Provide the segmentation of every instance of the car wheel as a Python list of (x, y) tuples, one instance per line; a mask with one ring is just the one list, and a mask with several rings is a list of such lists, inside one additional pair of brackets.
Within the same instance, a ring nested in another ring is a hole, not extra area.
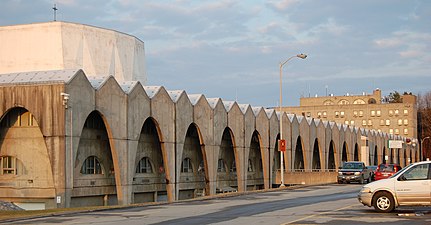
[(395, 208), (395, 205), (394, 200), (391, 194), (386, 192), (380, 192), (375, 195), (373, 203), (373, 206), (377, 212), (389, 213), (390, 212)]

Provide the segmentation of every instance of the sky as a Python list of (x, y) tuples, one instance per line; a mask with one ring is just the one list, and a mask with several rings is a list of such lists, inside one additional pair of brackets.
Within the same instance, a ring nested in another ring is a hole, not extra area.
[[(280, 64), (290, 58), (282, 69), (283, 105), (298, 106), (300, 97), (324, 96), (329, 94), (340, 95), (352, 95), (371, 94), (374, 89), (379, 88), (385, 96), (394, 91), (421, 94), (431, 91), (431, 1), (427, 0), (279, 0), (225, 0), (211, 1), (187, 0), (0, 0), (0, 26), (8, 25), (47, 22), (54, 20), (53, 5), (57, 7), (57, 21), (73, 22), (112, 29), (133, 35), (144, 42), (148, 81), (147, 85), (163, 86), (168, 90), (185, 90), (187, 94), (203, 94), (209, 98), (219, 97), (224, 100), (264, 107), (278, 106), (280, 99)], [(306, 60), (294, 56), (301, 53), (308, 54)]]

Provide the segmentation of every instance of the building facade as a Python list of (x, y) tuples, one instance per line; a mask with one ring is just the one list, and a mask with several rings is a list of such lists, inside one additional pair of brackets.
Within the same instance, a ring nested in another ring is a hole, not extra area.
[(416, 96), (411, 94), (403, 94), (401, 97), (401, 103), (389, 103), (382, 98), (380, 89), (375, 89), (372, 94), (336, 96), (310, 97), (300, 97), (300, 106), (294, 107), (283, 107), (283, 111), (304, 116), (335, 122), (340, 124), (344, 124), (396, 135), (400, 135), (417, 139), (417, 107)]
[[(202, 94), (192, 95), (183, 90), (175, 91), (167, 90), (162, 86), (146, 86), (135, 80), (125, 80), (109, 73), (89, 77), (83, 69), (58, 69), (0, 74), (0, 199), (12, 202), (26, 209), (38, 209), (81, 206), (126, 204), (162, 201), (173, 201), (217, 194), (229, 191), (246, 191), (279, 187), (282, 167), (286, 184), (315, 183), (330, 183), (336, 181), (336, 169), (345, 160), (362, 160), (371, 166), (388, 160), (398, 162), (404, 166), (419, 159), (417, 146), (405, 144), (406, 137), (300, 115), (286, 113), (217, 98), (207, 98)], [(281, 119), (284, 137), (287, 141), (285, 152), (278, 152), (278, 143)], [(391, 149), (386, 146), (388, 140), (405, 141), (401, 148)], [(94, 59), (106, 57), (112, 51), (98, 51)], [(2, 61), (0, 67), (8, 67), (13, 60)], [(12, 56), (26, 58), (26, 50), (20, 55)], [(29, 56), (43, 53), (28, 52)], [(97, 37), (100, 28), (93, 30)]]

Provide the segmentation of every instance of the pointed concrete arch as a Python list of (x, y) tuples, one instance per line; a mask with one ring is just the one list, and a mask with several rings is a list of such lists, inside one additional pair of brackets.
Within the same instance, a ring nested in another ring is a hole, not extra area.
[(349, 157), (347, 143), (345, 142), (343, 142), (342, 153), (341, 161), (344, 162), (349, 161)]
[(0, 118), (0, 157), (7, 157), (14, 162), (9, 172), (17, 176), (0, 177), (0, 182), (3, 188), (12, 187), (9, 191), (0, 191), (0, 198), (15, 202), (20, 202), (23, 194), (21, 193), (26, 193), (25, 198), (36, 198), (44, 204), (44, 208), (51, 208), (55, 207), (55, 202), (56, 192), (54, 184), (54, 178), (50, 156), (45, 140), (38, 122), (31, 112), (23, 107), (14, 107), (7, 110)]
[(360, 154), (359, 147), (358, 143), (355, 143), (354, 151), (354, 155), (352, 156), (354, 156), (353, 161), (361, 161), (359, 160), (360, 158)]
[(313, 145), (312, 164), (312, 170), (320, 170), (322, 169), (321, 166), (320, 151), (319, 142), (317, 138), (316, 137)]
[[(278, 143), (280, 139), (280, 135), (278, 132), (278, 134), (275, 141), (275, 146), (273, 150), (274, 154), (273, 154), (274, 156), (272, 162), (273, 160), (272, 175), (272, 187), (277, 187), (281, 184), (278, 184), (276, 183), (277, 171), (280, 171), (281, 167), (280, 163), (281, 159), (281, 155), (279, 155), (284, 153), (280, 153)], [(283, 166), (284, 170), (286, 170), (285, 166), (284, 168)]]
[(262, 146), (262, 141), (259, 132), (255, 130), (253, 133), (251, 140), (250, 147), (249, 155), (247, 165), (248, 163), (247, 176), (247, 190), (255, 190), (264, 189), (264, 174), (263, 167), (264, 149), (260, 146)]
[[(180, 168), (179, 187), (179, 194), (178, 199), (181, 200), (194, 198), (198, 197), (203, 196), (207, 193), (210, 193), (209, 187), (208, 168), (208, 164), (206, 156), (205, 147), (202, 139), (202, 135), (198, 127), (195, 123), (191, 123), (188, 128), (184, 139), (184, 143), (182, 152)], [(183, 167), (186, 159), (190, 159), (192, 170), (185, 171)]]
[[(133, 203), (168, 201), (168, 196), (169, 194), (166, 189), (167, 177), (170, 174), (166, 174), (165, 170), (168, 164), (165, 157), (162, 138), (159, 127), (156, 120), (150, 116), (144, 121), (138, 141), (136, 155), (133, 169), (132, 187)], [(147, 157), (150, 161), (151, 167), (152, 171), (138, 172), (138, 166), (142, 166), (139, 161)]]
[(223, 132), (220, 148), (219, 155), (217, 159), (218, 163), (217, 170), (216, 187), (217, 193), (222, 193), (233, 190), (238, 190), (239, 178), (238, 172), (239, 161), (235, 143), (235, 138), (232, 131), (229, 127), (226, 127)]
[(305, 165), (304, 152), (303, 144), (301, 136), (298, 136), (296, 143), (295, 151), (294, 156), (294, 170), (303, 170), (305, 169)]
[(327, 165), (328, 165), (327, 169), (330, 170), (335, 170), (337, 169), (336, 158), (335, 159), (337, 152), (335, 146), (334, 141), (331, 140), (329, 145), (328, 156), (328, 161)]
[[(120, 168), (111, 129), (104, 116), (98, 111), (94, 109), (87, 117), (79, 140), (78, 147), (74, 165), (73, 179), (75, 184), (72, 191), (71, 202), (71, 207), (77, 207), (85, 205), (115, 205), (122, 201), (121, 180), (121, 174), (125, 172)], [(82, 172), (85, 160), (91, 156), (96, 156), (102, 165), (102, 174), (86, 174)], [(90, 185), (86, 184), (91, 177)]]

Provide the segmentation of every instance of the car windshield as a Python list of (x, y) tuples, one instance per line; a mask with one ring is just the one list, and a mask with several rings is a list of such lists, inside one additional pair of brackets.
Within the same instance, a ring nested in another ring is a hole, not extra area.
[(393, 172), (395, 171), (394, 166), (395, 165), (391, 165), (381, 164), (379, 167), (378, 171), (381, 172)]
[(391, 178), (394, 177), (398, 176), (398, 174), (403, 173), (406, 169), (410, 168), (413, 164), (411, 164), (403, 168), (391, 176)]
[(344, 163), (343, 165), (343, 169), (363, 169), (363, 164), (361, 163)]

